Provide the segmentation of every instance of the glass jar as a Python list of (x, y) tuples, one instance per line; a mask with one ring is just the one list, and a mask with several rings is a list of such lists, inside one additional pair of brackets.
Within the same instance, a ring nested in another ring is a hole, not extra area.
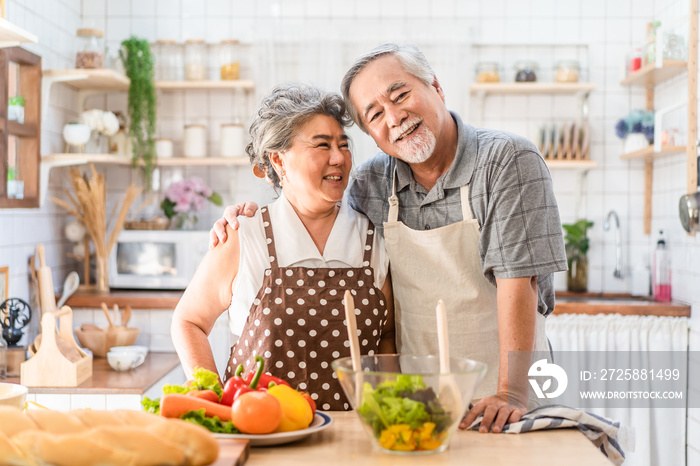
[(580, 66), (578, 61), (574, 60), (562, 60), (557, 62), (556, 67), (555, 81), (559, 83), (575, 83), (579, 81), (580, 70)]
[(239, 41), (235, 40), (223, 40), (217, 45), (216, 60), (217, 66), (216, 71), (218, 71), (217, 75), (217, 79), (226, 80), (236, 80), (240, 79)]
[(220, 132), (220, 157), (232, 157), (243, 156), (245, 153), (245, 137), (243, 125), (239, 123), (230, 123), (226, 124), (222, 124)]
[(194, 157), (198, 158), (205, 157), (207, 145), (206, 138), (206, 127), (202, 124), (191, 124), (185, 126), (184, 134), (183, 155), (186, 157)]
[(76, 34), (78, 38), (78, 49), (76, 55), (76, 68), (89, 69), (103, 68), (104, 64), (104, 32), (98, 29), (87, 28), (77, 29)]
[(186, 41), (185, 46), (185, 80), (206, 80), (206, 68), (207, 48), (204, 40), (198, 39), (191, 39)]
[(479, 83), (495, 83), (500, 82), (499, 72), (499, 68), (498, 63), (494, 62), (479, 62), (476, 67), (476, 81)]
[(673, 60), (682, 61), (686, 60), (686, 51), (684, 39), (681, 35), (670, 33), (665, 33), (663, 36), (663, 59), (668, 60)]
[(637, 71), (642, 68), (643, 60), (643, 53), (641, 48), (636, 48), (628, 55), (627, 70), (628, 75)]
[(537, 80), (536, 72), (538, 71), (538, 66), (536, 62), (527, 60), (523, 60), (516, 63), (515, 67), (516, 73), (515, 78), (515, 82), (536, 82)]
[(155, 80), (160, 81), (179, 81), (183, 80), (184, 72), (184, 68), (182, 52), (182, 46), (171, 39), (160, 39), (153, 46), (155, 61)]

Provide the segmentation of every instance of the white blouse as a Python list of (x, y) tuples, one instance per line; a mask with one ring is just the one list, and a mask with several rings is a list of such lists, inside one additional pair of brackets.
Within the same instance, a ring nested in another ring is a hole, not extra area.
[[(271, 220), (278, 263), (280, 267), (346, 268), (355, 267), (362, 267), (364, 248), (369, 221), (365, 216), (355, 211), (343, 200), (322, 254), (318, 250), (309, 234), (288, 200), (281, 194), (279, 199), (268, 206)], [(232, 300), (228, 310), (230, 331), (234, 337), (232, 341), (236, 341), (243, 329), (254, 300), (262, 286), (265, 270), (270, 266), (261, 213), (259, 209), (253, 217), (239, 217), (239, 230), (240, 256), (238, 273), (232, 285)], [(374, 234), (370, 265), (374, 270), (374, 286), (382, 289), (387, 275), (389, 262), (382, 235)]]

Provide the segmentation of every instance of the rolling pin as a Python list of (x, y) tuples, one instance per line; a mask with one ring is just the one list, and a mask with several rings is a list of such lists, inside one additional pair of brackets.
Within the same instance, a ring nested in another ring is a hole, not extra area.
[(37, 252), (39, 259), (39, 268), (37, 273), (39, 285), (39, 296), (40, 306), (42, 313), (57, 310), (51, 269), (45, 264), (45, 253), (43, 244), (39, 243), (37, 246)]

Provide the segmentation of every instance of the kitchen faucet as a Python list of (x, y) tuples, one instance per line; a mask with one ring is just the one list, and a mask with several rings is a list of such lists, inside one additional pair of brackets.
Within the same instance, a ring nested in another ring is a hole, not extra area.
[(622, 266), (622, 255), (621, 238), (619, 218), (617, 214), (613, 209), (608, 214), (606, 220), (604, 224), (604, 230), (607, 231), (610, 229), (610, 222), (611, 216), (614, 220), (615, 238), (616, 260), (616, 264), (614, 272), (614, 277), (619, 279), (623, 279)]

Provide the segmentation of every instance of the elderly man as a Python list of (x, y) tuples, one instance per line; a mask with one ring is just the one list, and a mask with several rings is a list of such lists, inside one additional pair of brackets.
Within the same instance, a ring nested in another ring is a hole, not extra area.
[[(437, 354), (435, 307), (439, 298), (445, 302), (449, 325), (451, 355), (485, 361), (490, 369), (475, 395), (478, 399), (461, 424), (463, 429), (483, 413), (480, 431), (500, 432), (507, 422), (516, 422), (529, 407), (538, 405), (530, 394), (527, 378), (530, 351), (550, 352), (544, 329), (544, 317), (554, 310), (553, 272), (566, 270), (566, 259), (558, 210), (548, 169), (533, 143), (510, 133), (475, 128), (464, 123), (459, 115), (446, 109), (444, 91), (424, 55), (412, 45), (383, 44), (357, 60), (345, 76), (340, 88), (354, 122), (374, 139), (381, 152), (357, 169), (347, 193), (352, 207), (365, 214), (385, 237), (394, 288), (397, 351), (410, 354)], [(212, 236), (223, 238), (224, 219), (216, 223)], [(239, 209), (228, 208), (225, 217), (233, 224)], [(508, 355), (524, 355), (516, 364)]]

